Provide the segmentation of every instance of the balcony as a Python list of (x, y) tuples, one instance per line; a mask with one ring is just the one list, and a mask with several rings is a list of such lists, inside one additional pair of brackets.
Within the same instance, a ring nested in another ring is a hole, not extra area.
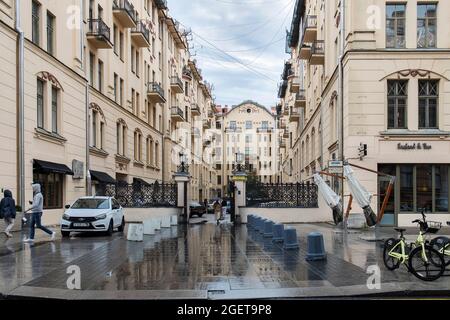
[(189, 67), (185, 66), (184, 68), (183, 66), (182, 75), (183, 79), (186, 80), (191, 81), (192, 79), (192, 72)]
[(283, 134), (283, 138), (287, 139), (288, 138), (290, 137), (289, 132), (289, 130), (287, 129), (285, 130), (284, 130)]
[(280, 98), (280, 99), (285, 97), (286, 93), (286, 90), (288, 85), (288, 81), (287, 80), (283, 80), (279, 87), (278, 97)]
[(300, 78), (298, 77), (293, 77), (291, 81), (290, 91), (291, 93), (295, 93), (299, 92), (300, 86), (301, 85)]
[(170, 80), (171, 85), (171, 89), (174, 93), (178, 93), (179, 94), (184, 92), (183, 86), (183, 82), (182, 81), (178, 76), (179, 75), (175, 75), (171, 77), (171, 82)]
[(148, 93), (147, 91), (148, 98), (151, 102), (158, 103), (165, 103), (166, 101), (165, 97), (164, 96), (164, 91), (160, 85), (160, 84), (151, 82), (153, 83), (151, 83), (148, 84)]
[(322, 65), (324, 64), (325, 54), (325, 45), (323, 40), (318, 40), (313, 43), (311, 50), (311, 54), (310, 63), (312, 65)]
[(286, 105), (283, 109), (283, 116), (288, 116), (289, 114), (289, 107), (287, 106)]
[(135, 28), (136, 26), (136, 12), (134, 6), (127, 0), (114, 0), (113, 3), (113, 13), (114, 17), (118, 20), (123, 27), (128, 28)]
[(292, 122), (298, 122), (300, 119), (300, 110), (299, 108), (291, 107), (290, 110), (289, 121)]
[(211, 110), (208, 111), (208, 116), (209, 118), (213, 118), (215, 113)]
[(285, 150), (286, 146), (286, 141), (284, 139), (280, 139), (279, 142), (279, 144), (280, 148), (284, 148)]
[(101, 18), (97, 19), (89, 19), (88, 24), (87, 40), (94, 48), (99, 49), (112, 49), (113, 45), (110, 39), (111, 34), (110, 29)]
[(212, 139), (209, 137), (205, 137), (203, 141), (203, 146), (206, 147), (210, 146), (212, 142)]
[(158, 9), (162, 10), (166, 10), (168, 8), (167, 5), (167, 0), (155, 0), (155, 4)]
[(315, 15), (308, 15), (304, 23), (303, 28), (303, 43), (311, 43), (316, 40), (317, 34), (317, 16)]
[(145, 25), (143, 21), (138, 21), (136, 27), (131, 30), (131, 38), (139, 48), (149, 48), (150, 46), (150, 32), (146, 25)]
[(305, 107), (306, 105), (306, 93), (304, 89), (302, 89), (296, 94), (295, 101), (295, 107)]
[(191, 112), (193, 116), (199, 116), (201, 115), (201, 111), (199, 106), (197, 105), (199, 104), (192, 104), (191, 107)]
[(259, 127), (261, 128), (257, 128), (257, 132), (260, 133), (271, 133), (273, 132), (273, 128), (263, 127)]
[(228, 133), (242, 133), (242, 128), (240, 127), (227, 127), (226, 129), (225, 127), (225, 132)]
[(185, 120), (183, 111), (177, 106), (172, 106), (171, 109), (171, 118), (174, 123), (180, 122), (184, 122)]
[(208, 119), (204, 119), (203, 122), (203, 128), (206, 129), (211, 129), (212, 125), (211, 126), (211, 121)]
[(311, 47), (310, 45), (302, 44), (300, 50), (299, 55), (300, 59), (307, 60), (309, 60), (311, 56)]
[(279, 124), (279, 129), (286, 129), (287, 127), (287, 125), (285, 121), (280, 121)]

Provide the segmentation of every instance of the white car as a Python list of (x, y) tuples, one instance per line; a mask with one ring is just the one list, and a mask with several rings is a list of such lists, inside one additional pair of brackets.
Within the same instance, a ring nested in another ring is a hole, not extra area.
[(76, 200), (71, 206), (67, 204), (66, 209), (61, 220), (61, 232), (63, 237), (69, 237), (71, 232), (105, 232), (109, 235), (111, 235), (116, 227), (119, 232), (123, 232), (125, 225), (125, 221), (123, 209), (116, 199), (109, 197), (83, 197)]

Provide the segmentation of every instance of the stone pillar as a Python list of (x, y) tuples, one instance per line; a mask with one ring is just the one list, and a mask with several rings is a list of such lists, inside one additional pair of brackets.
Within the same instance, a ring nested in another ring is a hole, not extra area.
[(181, 224), (185, 223), (189, 223), (189, 218), (190, 214), (189, 209), (189, 204), (191, 200), (190, 187), (190, 178), (189, 174), (185, 173), (178, 173), (174, 175), (174, 179), (177, 184), (177, 208), (183, 208), (182, 212), (180, 216), (179, 221)]
[(242, 206), (242, 207), (246, 205), (246, 190), (247, 174), (244, 172), (236, 172), (232, 177), (233, 182), (234, 180), (235, 186), (235, 212), (235, 222), (240, 223), (242, 222), (242, 219), (240, 215), (239, 207)]

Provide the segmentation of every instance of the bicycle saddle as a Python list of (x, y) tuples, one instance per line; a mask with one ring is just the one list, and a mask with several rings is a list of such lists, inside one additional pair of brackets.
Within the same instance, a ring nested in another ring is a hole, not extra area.
[(404, 232), (407, 230), (403, 228), (394, 228), (395, 231), (400, 232)]

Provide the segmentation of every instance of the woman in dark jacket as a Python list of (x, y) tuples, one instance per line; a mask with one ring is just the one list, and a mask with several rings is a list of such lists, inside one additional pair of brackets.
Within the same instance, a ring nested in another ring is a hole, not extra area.
[(12, 234), (10, 232), (14, 225), (15, 220), (16, 216), (16, 206), (15, 201), (12, 196), (12, 192), (9, 190), (5, 190), (4, 193), (4, 198), (1, 200), (0, 205), (0, 217), (1, 217), (5, 220), (6, 228), (4, 232), (8, 237), (12, 237)]

